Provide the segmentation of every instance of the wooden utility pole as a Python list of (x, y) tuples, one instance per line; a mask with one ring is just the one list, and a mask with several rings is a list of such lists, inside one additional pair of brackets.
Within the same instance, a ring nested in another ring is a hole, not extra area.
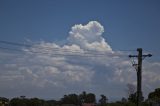
[(139, 106), (139, 104), (142, 100), (143, 99), (142, 90), (141, 84), (142, 82), (142, 49), (140, 48), (137, 49), (138, 53), (138, 66), (137, 70), (138, 68), (137, 73), (137, 106)]
[(152, 55), (151, 54), (143, 55), (142, 54), (142, 48), (138, 48), (137, 51), (138, 51), (138, 55), (129, 55), (130, 59), (131, 58), (137, 57), (138, 59), (138, 64), (133, 64), (133, 66), (135, 66), (137, 73), (137, 104), (136, 102), (137, 106), (139, 106), (139, 105), (143, 99), (142, 88), (141, 84), (142, 86), (142, 60), (146, 57), (151, 57)]

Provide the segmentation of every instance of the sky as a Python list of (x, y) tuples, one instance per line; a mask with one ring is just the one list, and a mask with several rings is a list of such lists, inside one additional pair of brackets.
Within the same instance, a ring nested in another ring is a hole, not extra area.
[[(160, 71), (159, 73), (160, 65), (160, 50), (159, 46), (160, 32), (160, 1), (158, 0), (66, 0), (5, 0), (0, 0), (0, 60), (0, 96), (11, 97), (15, 97), (25, 95), (28, 97), (53, 98), (61, 98), (64, 94), (75, 93), (80, 93), (83, 91), (92, 92), (97, 95), (104, 94), (110, 99), (117, 98), (126, 97), (126, 86), (128, 83), (136, 85), (136, 72), (132, 65), (130, 60), (128, 57), (129, 54), (137, 54), (136, 48), (143, 48), (144, 53), (152, 53), (154, 57), (146, 58), (143, 62), (143, 92), (145, 97), (147, 97), (148, 93), (159, 87), (160, 79)], [(16, 43), (22, 44), (17, 46)]]

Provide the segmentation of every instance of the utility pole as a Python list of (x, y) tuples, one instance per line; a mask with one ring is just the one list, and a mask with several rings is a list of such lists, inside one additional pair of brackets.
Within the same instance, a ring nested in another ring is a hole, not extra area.
[(142, 88), (141, 84), (142, 86), (142, 60), (146, 57), (151, 57), (152, 55), (151, 54), (143, 55), (142, 52), (142, 48), (137, 48), (138, 54), (139, 55), (129, 55), (130, 58), (135, 58), (135, 56), (138, 60), (138, 64), (135, 64), (135, 62), (132, 64), (135, 68), (137, 72), (137, 103), (136, 101), (137, 106), (141, 106), (139, 105), (143, 99)]

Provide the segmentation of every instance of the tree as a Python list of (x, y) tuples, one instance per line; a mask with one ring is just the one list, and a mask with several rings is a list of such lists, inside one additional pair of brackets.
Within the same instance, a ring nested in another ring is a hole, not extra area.
[(127, 99), (123, 97), (121, 100), (122, 103), (126, 103), (127, 101)]
[(127, 94), (128, 99), (130, 95), (135, 93), (136, 92), (136, 88), (135, 85), (134, 85), (130, 83), (127, 84), (127, 90), (126, 88)]
[(150, 93), (149, 92), (148, 99), (156, 102), (160, 102), (160, 88), (159, 88), (155, 89), (155, 91)]
[(7, 105), (9, 103), (9, 99), (8, 99), (4, 97), (0, 97), (0, 106), (3, 105)]
[(29, 100), (25, 98), (26, 99), (17, 98), (13, 98), (12, 100), (11, 98), (10, 105), (11, 106), (29, 106), (28, 103), (29, 105)]
[(138, 102), (137, 101), (137, 96), (136, 89), (135, 85), (134, 85), (130, 83), (128, 83), (127, 86), (127, 93), (128, 101), (134, 103)]
[(43, 106), (44, 102), (45, 101), (37, 98), (31, 98), (29, 101), (30, 105), (28, 106)]
[(78, 103), (79, 100), (77, 95), (75, 94), (70, 94), (68, 95), (64, 95), (63, 99), (62, 97), (61, 100), (61, 104), (73, 104), (78, 105), (79, 101)]
[(95, 94), (91, 93), (87, 94), (84, 102), (87, 103), (96, 103), (96, 99)]
[(128, 100), (129, 102), (136, 103), (137, 101), (137, 93), (133, 93), (135, 94), (130, 94)]
[(79, 95), (79, 104), (81, 105), (85, 102), (86, 98), (87, 95), (85, 91), (83, 91), (82, 94)]
[(78, 105), (78, 96), (75, 94), (72, 94), (68, 95), (68, 96), (71, 103), (72, 104)]
[(15, 98), (11, 99), (10, 104), (10, 106), (44, 106), (45, 101), (41, 99), (35, 98), (27, 99), (29, 98), (25, 98), (19, 97), (21, 98)]
[(45, 102), (45, 106), (55, 106), (59, 105), (59, 101), (53, 100), (48, 100), (46, 101)]
[(82, 105), (84, 103), (96, 103), (96, 98), (95, 94), (91, 93), (88, 93), (88, 94), (84, 91), (83, 90), (82, 94), (80, 94), (78, 98), (79, 98), (79, 105)]
[(108, 98), (104, 95), (102, 93), (101, 98), (99, 101), (99, 102), (101, 106), (105, 106), (107, 104)]

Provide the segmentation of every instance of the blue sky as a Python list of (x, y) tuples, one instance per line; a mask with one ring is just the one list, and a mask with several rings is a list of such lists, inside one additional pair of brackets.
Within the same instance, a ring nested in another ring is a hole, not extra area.
[[(17, 48), (23, 51), (23, 53), (19, 53), (10, 51), (0, 50), (0, 58), (4, 61), (1, 61), (0, 79), (0, 95), (8, 97), (13, 97), (23, 95), (30, 97), (35, 96), (45, 98), (58, 98), (67, 93), (79, 93), (85, 90), (89, 92), (93, 92), (99, 95), (103, 93), (110, 98), (120, 98), (127, 95), (125, 91), (126, 87), (126, 83), (130, 83), (136, 86), (136, 74), (131, 66), (130, 62), (127, 56), (130, 52), (127, 54), (120, 50), (135, 50), (140, 47), (147, 51), (155, 53), (157, 57), (153, 57), (153, 61), (144, 61), (144, 87), (145, 97), (151, 91), (158, 87), (160, 81), (159, 70), (160, 66), (159, 57), (160, 50), (159, 46), (160, 32), (160, 0), (66, 0), (11, 0), (0, 0), (0, 39), (3, 41), (34, 44), (29, 48)], [(81, 53), (82, 57), (76, 56), (75, 51)], [(104, 55), (96, 58), (95, 53), (99, 53)], [(0, 43), (0, 47), (9, 47), (7, 45)], [(66, 51), (70, 53), (71, 57), (66, 56)], [(92, 58), (86, 56), (84, 52), (87, 52)], [(121, 58), (121, 55), (125, 56), (127, 58)], [(19, 83), (14, 84), (17, 80)], [(60, 55), (57, 55), (54, 50)], [(10, 48), (14, 47), (13, 44)], [(138, 52), (135, 51), (134, 54)]]
[(160, 8), (159, 4), (160, 4), (159, 0), (140, 0), (142, 1), (134, 0), (103, 0), (97, 1), (99, 0), (71, 0), (67, 1), (59, 0), (53, 0), (55, 1), (49, 0), (46, 1), (42, 0), (17, 0), (13, 1), (5, 0), (1, 0), (0, 3), (0, 36), (2, 40), (23, 42), (28, 39), (35, 41), (40, 40), (51, 41), (49, 42), (63, 40), (68, 36), (68, 32), (73, 24), (84, 24), (89, 21), (94, 20), (98, 21), (103, 24), (105, 28), (105, 32), (103, 35), (114, 49), (136, 49), (137, 47), (141, 47), (148, 50), (154, 49), (153, 50), (158, 49), (157, 46), (159, 43), (159, 35), (160, 31), (158, 30), (160, 27), (160, 14), (159, 12)]

